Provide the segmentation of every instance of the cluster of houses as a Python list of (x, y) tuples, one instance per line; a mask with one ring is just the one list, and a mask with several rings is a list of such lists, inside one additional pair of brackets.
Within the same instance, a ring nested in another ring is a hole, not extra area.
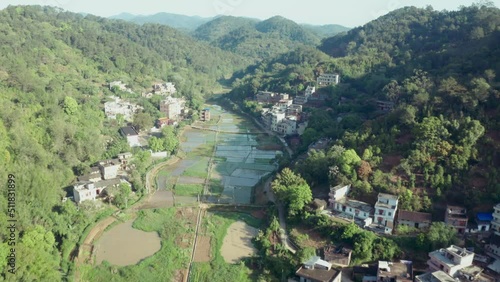
[[(268, 105), (273, 105), (270, 107), (264, 108), (261, 116), (265, 126), (270, 130), (278, 133), (283, 136), (298, 135), (302, 134), (307, 126), (307, 120), (306, 116), (303, 112), (303, 105), (314, 100), (322, 100), (322, 97), (316, 94), (316, 87), (312, 86), (308, 86), (303, 94), (299, 94), (293, 99), (290, 98), (289, 94), (283, 93), (277, 93), (266, 91), (260, 91), (256, 94), (255, 99), (259, 104)], [(319, 87), (338, 84), (340, 80), (339, 74), (327, 74), (329, 73), (320, 75), (317, 79), (317, 86)]]
[(112, 101), (106, 102), (104, 105), (105, 114), (107, 118), (112, 119), (116, 119), (118, 115), (122, 115), (125, 121), (132, 122), (134, 114), (143, 109), (144, 108), (136, 104), (123, 100), (116, 96), (111, 96)]
[[(428, 253), (427, 268), (427, 272), (419, 275), (415, 275), (413, 261), (403, 260), (394, 262), (386, 261), (380, 261), (371, 265), (353, 266), (350, 276), (343, 279), (342, 272), (343, 268), (349, 265), (352, 250), (344, 247), (340, 247), (334, 250), (333, 256), (330, 251), (331, 247), (326, 247), (323, 252), (324, 260), (319, 256), (314, 256), (302, 264), (295, 273), (300, 282), (331, 282), (352, 281), (375, 282), (451, 282), (463, 281), (493, 282), (498, 281), (495, 274), (479, 265), (481, 256), (478, 256), (479, 260), (477, 260), (473, 251), (453, 245), (446, 248), (439, 249)], [(288, 281), (296, 281), (293, 278)]]
[(265, 108), (262, 112), (262, 119), (266, 127), (272, 131), (284, 136), (302, 133), (307, 125), (305, 122), (302, 122), (302, 105), (293, 104), (293, 99), (290, 99), (288, 94), (281, 94), (261, 91), (257, 95), (257, 99), (261, 101), (265, 100), (274, 104), (271, 108)]
[(116, 159), (112, 159), (100, 161), (90, 168), (90, 172), (77, 178), (77, 182), (73, 186), (73, 198), (76, 203), (80, 203), (87, 200), (95, 200), (104, 194), (105, 189), (118, 186), (121, 183), (128, 183), (124, 178), (119, 175), (120, 172), (125, 172), (131, 169), (130, 163), (129, 162), (132, 156), (132, 153), (124, 153), (118, 155)]

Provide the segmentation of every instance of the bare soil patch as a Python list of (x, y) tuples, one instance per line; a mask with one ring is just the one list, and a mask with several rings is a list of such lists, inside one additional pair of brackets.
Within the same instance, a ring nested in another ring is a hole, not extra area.
[(132, 265), (136, 264), (145, 258), (150, 256), (159, 251), (161, 247), (160, 238), (156, 232), (146, 232), (135, 229), (132, 227), (133, 219), (116, 226), (102, 236), (95, 246), (96, 250), (96, 263), (100, 264), (104, 259), (114, 265), (123, 266)]
[[(299, 237), (303, 237), (305, 239), (300, 240), (300, 242), (295, 242), (297, 243), (302, 247), (312, 247), (316, 249), (319, 249), (327, 245), (327, 240), (321, 236), (321, 234), (317, 231), (311, 228), (310, 228), (303, 226), (299, 226), (297, 227), (292, 229), (291, 234), (295, 238)], [(307, 237), (303, 236), (307, 234)]]
[(211, 258), (210, 256), (211, 250), (211, 240), (210, 236), (199, 236), (198, 235), (197, 240), (196, 250), (194, 258), (194, 262), (209, 262)]
[(242, 259), (242, 258), (251, 256), (257, 253), (256, 249), (251, 242), (252, 238), (256, 236), (259, 230), (248, 225), (242, 221), (237, 221), (228, 228), (227, 235), (225, 236), (221, 250), (221, 254), (224, 258), (227, 263), (236, 263)]
[(401, 155), (387, 155), (383, 157), (383, 160), (380, 166), (380, 169), (384, 172), (390, 172), (392, 169), (400, 164), (402, 157)]

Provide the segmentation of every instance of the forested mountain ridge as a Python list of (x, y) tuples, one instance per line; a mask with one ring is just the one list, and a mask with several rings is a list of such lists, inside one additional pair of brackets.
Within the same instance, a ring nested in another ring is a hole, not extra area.
[(320, 37), (313, 32), (288, 19), (278, 16), (262, 21), (246, 18), (227, 16), (221, 16), (199, 27), (194, 31), (193, 36), (198, 39), (206, 41), (213, 45), (225, 50), (251, 58), (258, 61), (265, 59), (270, 59), (278, 55), (291, 51), (300, 46), (317, 46), (320, 42)]
[[(103, 111), (103, 103), (111, 93), (108, 86), (109, 81), (122, 80), (137, 94), (128, 94), (143, 107), (145, 112), (154, 118), (158, 112), (158, 104), (140, 97), (141, 92), (150, 89), (153, 82), (165, 80), (174, 82), (179, 92), (187, 98), (193, 108), (199, 107), (206, 96), (219, 87), (217, 80), (244, 66), (245, 60), (238, 56), (197, 41), (169, 27), (158, 25), (138, 25), (121, 21), (69, 13), (56, 8), (33, 6), (11, 6), (0, 11), (0, 110), (0, 168), (4, 173), (0, 174), (2, 192), (0, 196), (1, 239), (0, 254), (6, 258), (11, 247), (7, 243), (7, 196), (6, 185), (8, 174), (14, 175), (17, 194), (15, 212), (17, 238), (16, 250), (19, 261), (15, 275), (7, 274), (6, 260), (2, 260), (0, 280), (15, 281), (59, 281), (73, 271), (71, 258), (85, 228), (107, 209), (95, 209), (94, 205), (80, 205), (78, 212), (74, 203), (61, 201), (67, 194), (63, 188), (72, 184), (76, 176), (98, 160), (115, 157), (117, 153), (130, 149), (118, 134), (119, 124), (106, 121)], [(131, 178), (137, 193), (142, 193), (143, 186), (140, 176), (151, 162), (144, 153), (135, 163), (137, 169), (132, 172)]]
[[(322, 52), (304, 49), (299, 49), (262, 63), (234, 77), (232, 97), (237, 100), (252, 98), (257, 90), (284, 91), (293, 94), (300, 93), (308, 85), (315, 85), (315, 77), (322, 72), (339, 72), (342, 84), (317, 90), (328, 97), (324, 104), (325, 109), (308, 109), (311, 113), (308, 128), (302, 137), (303, 147), (321, 136), (332, 138), (347, 149), (355, 149), (364, 162), (362, 171), (359, 163), (342, 169), (335, 156), (340, 150), (314, 155), (296, 169), (312, 183), (353, 183), (355, 194), (365, 197), (379, 191), (409, 196), (403, 201), (405, 209), (430, 210), (429, 201), (422, 202), (426, 195), (432, 196), (433, 202), (450, 202), (464, 205), (471, 209), (480, 204), (500, 202), (500, 186), (496, 183), (499, 173), (496, 168), (500, 162), (498, 151), (500, 116), (500, 85), (497, 75), (500, 68), (500, 9), (477, 5), (450, 12), (408, 7), (394, 11), (361, 27), (325, 40), (320, 48), (332, 56), (327, 59)], [(393, 103), (394, 109), (387, 114), (377, 109), (377, 100)], [(244, 105), (247, 110), (257, 114), (261, 107), (247, 100)], [(327, 168), (337, 166), (341, 170), (332, 176)]]

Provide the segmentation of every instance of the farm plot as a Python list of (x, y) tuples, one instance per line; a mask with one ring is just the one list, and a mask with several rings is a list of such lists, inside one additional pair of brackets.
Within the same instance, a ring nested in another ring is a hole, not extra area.
[(257, 253), (256, 249), (251, 242), (252, 238), (256, 237), (258, 232), (256, 228), (250, 226), (242, 221), (237, 221), (230, 225), (227, 231), (227, 234), (224, 239), (221, 251), (221, 254), (224, 258), (227, 263), (235, 263), (239, 262), (242, 258), (251, 256)]

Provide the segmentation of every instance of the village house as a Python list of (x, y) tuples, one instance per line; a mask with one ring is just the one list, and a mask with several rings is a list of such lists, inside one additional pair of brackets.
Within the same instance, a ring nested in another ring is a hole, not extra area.
[(324, 260), (332, 264), (333, 265), (341, 267), (347, 267), (349, 266), (351, 261), (352, 250), (353, 249), (342, 246), (334, 246), (330, 245), (323, 248), (323, 254)]
[(255, 95), (255, 99), (258, 103), (265, 104), (273, 104), (277, 103), (281, 100), (289, 100), (289, 94), (283, 93), (278, 93), (266, 91), (260, 91)]
[(80, 182), (96, 182), (101, 180), (102, 178), (101, 172), (99, 167), (97, 166), (95, 166), (90, 168), (90, 172), (81, 176), (77, 177), (77, 180)]
[(341, 186), (343, 185), (338, 185), (331, 188), (329, 195), (330, 199), (329, 200), (330, 206), (333, 211), (337, 212), (337, 216), (347, 219), (355, 221), (356, 218), (360, 221), (360, 225), (363, 227), (369, 226), (372, 222), (372, 217), (374, 210), (372, 206), (364, 202), (359, 201), (347, 198), (347, 196), (350, 191), (351, 185)]
[(109, 89), (112, 90), (115, 88), (119, 90), (124, 92), (133, 93), (133, 91), (129, 88), (128, 88), (126, 84), (121, 81), (114, 81), (109, 83)]
[(303, 95), (297, 95), (294, 100), (294, 104), (301, 105), (303, 105), (307, 103), (310, 96), (311, 97), (315, 92), (316, 88), (312, 86), (308, 86), (305, 91)]
[(158, 83), (153, 85), (153, 92), (157, 95), (172, 95), (176, 93), (177, 91), (174, 84), (171, 82), (168, 82), (164, 83)]
[(121, 167), (121, 163), (120, 160), (116, 159), (110, 159), (112, 160), (108, 160), (100, 161), (98, 164), (99, 169), (103, 179), (105, 180), (112, 179), (117, 177), (118, 171)]
[(129, 152), (124, 152), (126, 153), (121, 153), (117, 155), (117, 159), (119, 160), (120, 164), (120, 169), (125, 171), (130, 169), (131, 168), (129, 163), (133, 155), (133, 154)]
[(394, 103), (392, 102), (378, 100), (376, 101), (377, 109), (380, 111), (387, 112), (391, 111), (394, 107)]
[(467, 227), (466, 232), (471, 233), (484, 232), (488, 232), (492, 223), (493, 219), (493, 214), (491, 213), (477, 213), (475, 217), (474, 216), (474, 221), (469, 221)]
[(484, 269), (474, 265), (472, 265), (459, 270), (458, 269), (456, 277), (452, 277), (445, 272), (440, 270), (432, 272), (425, 273), (421, 275), (415, 276), (415, 282), (464, 282), (468, 281), (487, 282), (496, 282), (495, 278), (491, 276), (484, 273)]
[(444, 272), (440, 270), (438, 271), (430, 272), (419, 275), (415, 277), (415, 282), (456, 282), (454, 279)]
[(114, 100), (104, 103), (104, 108), (106, 117), (110, 119), (116, 119), (118, 115), (122, 115), (125, 121), (132, 121), (134, 114), (140, 110), (144, 108), (138, 105), (119, 99), (121, 98), (114, 96), (109, 97)]
[(455, 277), (459, 270), (472, 265), (474, 257), (474, 253), (464, 248), (459, 247), (454, 245), (452, 245), (445, 249), (443, 248), (429, 253), (429, 259), (427, 263), (431, 271), (436, 271), (441, 270), (451, 277)]
[(409, 211), (399, 210), (397, 220), (397, 225), (400, 226), (408, 226), (414, 228), (420, 229), (427, 228), (429, 227), (432, 221), (432, 216), (430, 213), (416, 212)]
[(129, 127), (122, 127), (120, 130), (120, 134), (127, 139), (127, 141), (130, 147), (136, 147), (141, 146), (140, 142), (139, 141), (139, 135), (137, 131), (132, 127), (128, 126)]
[(300, 282), (341, 282), (341, 270), (334, 269), (331, 264), (323, 260), (317, 256), (313, 256), (306, 262), (296, 271), (296, 275), (300, 278)]
[(170, 125), (171, 121), (169, 118), (165, 117), (161, 118), (160, 118), (156, 120), (155, 125), (158, 128), (163, 128), (165, 126)]
[(211, 117), (210, 109), (208, 108), (206, 108), (202, 110), (201, 113), (200, 117), (201, 121), (210, 121)]
[(338, 74), (324, 73), (326, 74), (321, 74), (317, 79), (317, 85), (320, 86), (336, 85), (339, 84), (340, 80), (340, 76)]
[(377, 282), (413, 282), (413, 263), (410, 261), (402, 260), (399, 262), (395, 262), (379, 261), (378, 264), (377, 278)]
[(447, 205), (445, 213), (445, 223), (450, 226), (456, 229), (458, 234), (464, 234), (467, 226), (468, 220), (467, 211), (464, 207)]
[(73, 195), (75, 203), (80, 203), (84, 201), (89, 200), (93, 201), (102, 194), (103, 191), (107, 188), (113, 187), (117, 187), (120, 183), (124, 182), (125, 184), (129, 182), (115, 178), (107, 180), (102, 180), (95, 182), (79, 182), (73, 185)]
[(499, 234), (495, 232), (489, 239), (489, 243), (485, 246), (486, 253), (490, 256), (496, 259), (500, 259), (500, 236)]
[(500, 235), (500, 204), (496, 204), (494, 207), (494, 211), (492, 215), (493, 218), (491, 222), (491, 230), (497, 234)]
[(164, 114), (168, 119), (177, 120), (180, 116), (185, 107), (186, 102), (184, 98), (175, 98), (168, 96), (166, 99), (160, 102), (160, 112)]
[(384, 226), (384, 232), (387, 234), (391, 234), (394, 227), (394, 221), (396, 214), (398, 202), (398, 196), (389, 194), (379, 193), (378, 195), (378, 199), (375, 205), (375, 212), (374, 217), (375, 223), (380, 224), (378, 225)]

